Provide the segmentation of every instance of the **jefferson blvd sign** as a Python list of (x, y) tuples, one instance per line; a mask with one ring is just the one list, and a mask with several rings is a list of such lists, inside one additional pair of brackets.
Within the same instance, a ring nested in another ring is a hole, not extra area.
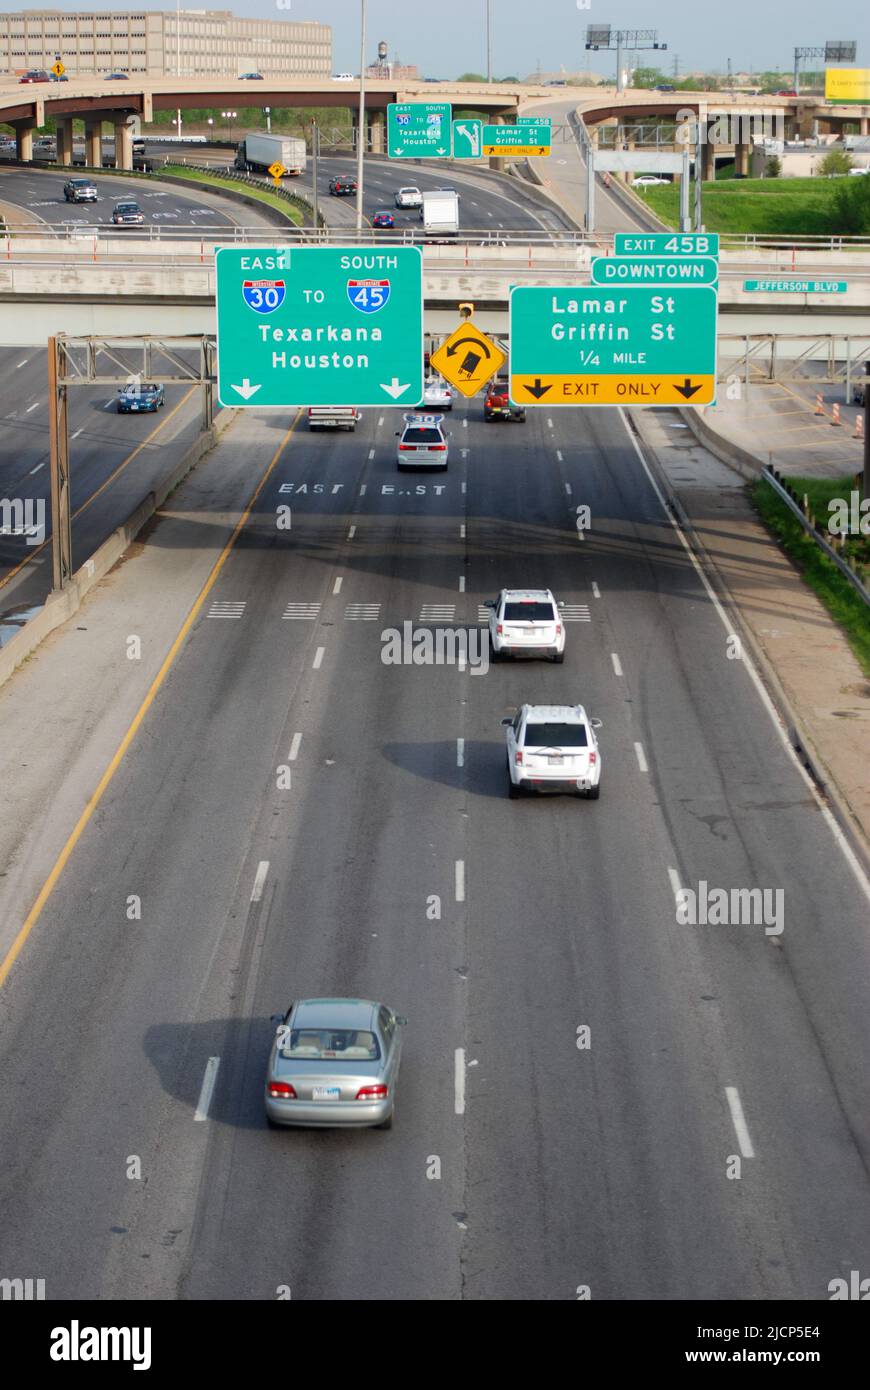
[(510, 292), (510, 397), (520, 405), (705, 405), (715, 402), (717, 295), (712, 286), (513, 287)]
[(423, 396), (423, 328), (422, 253), (418, 247), (385, 248), (286, 247), (221, 247), (216, 251), (218, 399), (225, 406), (288, 407), (306, 405), (406, 406), (416, 404)]

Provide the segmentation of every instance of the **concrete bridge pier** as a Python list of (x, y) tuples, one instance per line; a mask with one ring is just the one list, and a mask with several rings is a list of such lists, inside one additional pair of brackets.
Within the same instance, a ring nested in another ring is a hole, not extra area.
[(72, 163), (73, 141), (73, 124), (71, 116), (63, 118), (57, 118), (56, 125), (57, 163), (68, 167)]
[(384, 154), (386, 150), (386, 114), (384, 110), (374, 110), (370, 113), (369, 130), (369, 149), (372, 154)]
[(115, 164), (117, 169), (133, 170), (132, 129), (127, 123), (127, 113), (123, 113), (113, 113), (110, 118), (112, 119), (114, 128)]
[(735, 174), (742, 177), (746, 177), (749, 173), (750, 153), (750, 146), (748, 141), (742, 141), (735, 144)]
[(12, 123), (15, 131), (16, 145), (16, 159), (24, 161), (32, 161), (33, 155), (33, 136), (38, 127), (36, 123), (28, 120), (20, 120)]
[(85, 166), (91, 168), (102, 168), (102, 151), (101, 147), (102, 127), (102, 120), (86, 120), (85, 127)]

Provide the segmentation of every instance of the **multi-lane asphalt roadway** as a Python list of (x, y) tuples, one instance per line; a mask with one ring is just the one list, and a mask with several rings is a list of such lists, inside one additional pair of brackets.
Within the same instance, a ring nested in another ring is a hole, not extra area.
[[(183, 385), (166, 387), (166, 405), (158, 412), (139, 415), (117, 413), (117, 390), (109, 387), (76, 387), (69, 390), (68, 420), (73, 521), (73, 564), (76, 569), (138, 507), (156, 482), (165, 477), (198, 433), (200, 414), (199, 390)], [(49, 466), (49, 420), (46, 352), (30, 348), (0, 348), (0, 428), (2, 432), (2, 458), (0, 462), (0, 496), (20, 500), (34, 509), (44, 507), (45, 539), (19, 534), (12, 518), (0, 524), (0, 640), (10, 634), (3, 621), (41, 604), (51, 586), (51, 520)]]
[(63, 188), (68, 177), (81, 176), (81, 172), (71, 168), (68, 172), (0, 166), (0, 199), (21, 208), (33, 219), (55, 225), (67, 224), (91, 226), (109, 224), (113, 207), (118, 201), (136, 201), (142, 209), (148, 224), (221, 227), (237, 224), (250, 225), (256, 219), (247, 208), (193, 189), (189, 195), (174, 185), (101, 174), (96, 179), (99, 197), (96, 203), (70, 203), (64, 199)]
[[(733, 642), (731, 628), (669, 520), (634, 437), (618, 411), (530, 409), (526, 425), (483, 424), (480, 401), (454, 409), (447, 474), (396, 473), (396, 412), (368, 409), (354, 434), (311, 434), (278, 411), (236, 421), (208, 462), (211, 513), (196, 514), (182, 489), (106, 603), (135, 598), (143, 646), (190, 626), (147, 696), (139, 729), (120, 755), (6, 982), (0, 1082), (0, 1263), (4, 1272), (47, 1276), (47, 1297), (299, 1299), (574, 1299), (586, 1287), (594, 1299), (827, 1299), (829, 1281), (870, 1265), (867, 897)], [(261, 1102), (272, 1015), (300, 996), (345, 994), (381, 998), (409, 1018), (392, 1132), (268, 1131)], [(565, 664), (500, 664), (479, 675), (453, 667), (384, 665), (382, 632), (402, 625), (479, 627), (481, 603), (504, 585), (549, 586), (573, 608)], [(602, 720), (602, 800), (508, 799), (502, 720), (523, 702), (582, 702)], [(679, 925), (675, 891), (711, 887), (783, 890), (783, 933), (755, 925)], [(88, 724), (105, 732), (103, 755), (56, 768), (52, 805), (69, 808), (67, 834), (125, 732), (115, 708), (127, 674), (93, 688)], [(264, 485), (206, 594), (193, 561), (206, 540), (215, 559), (232, 525), (229, 497)], [(38, 847), (16, 867), (34, 895), (4, 906), (10, 932), (27, 916), (50, 861), (47, 823)], [(59, 639), (86, 642), (98, 663), (100, 611), (91, 605), (88, 634)], [(4, 717), (25, 728), (11, 685), (4, 693)], [(578, 538), (576, 507), (591, 508), (591, 529)], [(276, 528), (278, 506), (292, 507), (292, 528)]]

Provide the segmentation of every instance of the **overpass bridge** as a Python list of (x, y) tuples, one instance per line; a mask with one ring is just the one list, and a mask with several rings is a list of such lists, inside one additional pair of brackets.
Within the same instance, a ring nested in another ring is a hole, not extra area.
[[(101, 168), (100, 138), (103, 121), (114, 124), (118, 168), (132, 168), (131, 116), (150, 123), (155, 111), (212, 107), (328, 107), (349, 109), (356, 121), (358, 86), (320, 79), (253, 82), (237, 79), (182, 78), (133, 78), (122, 84), (94, 77), (79, 77), (62, 84), (23, 86), (9, 79), (0, 80), (0, 120), (15, 129), (18, 159), (31, 160), (33, 134), (50, 115), (58, 124), (58, 161), (69, 164), (72, 157), (72, 120), (85, 121), (86, 164)], [(846, 122), (858, 122), (862, 134), (870, 133), (870, 106), (830, 105), (815, 96), (794, 97), (730, 95), (721, 92), (661, 93), (630, 89), (618, 95), (612, 88), (571, 88), (571, 98), (587, 125), (642, 119), (672, 119), (689, 109), (710, 123), (726, 118), (778, 120), (787, 134), (806, 134), (816, 122), (838, 130)], [(384, 152), (386, 108), (389, 102), (443, 100), (461, 109), (479, 111), (497, 124), (514, 119), (526, 104), (565, 100), (565, 91), (530, 84), (424, 83), (380, 79), (366, 79), (366, 107), (370, 124), (366, 140), (373, 152)]]

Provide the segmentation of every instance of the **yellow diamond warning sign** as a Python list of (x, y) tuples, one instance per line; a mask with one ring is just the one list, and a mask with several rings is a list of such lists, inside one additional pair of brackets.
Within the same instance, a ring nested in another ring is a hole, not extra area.
[(445, 379), (466, 397), (473, 397), (504, 365), (506, 357), (501, 348), (468, 320), (465, 320), (439, 347), (431, 356), (430, 363)]
[(52, 73), (57, 77), (61, 77), (65, 71), (65, 66), (59, 59), (51, 68)]
[(277, 181), (287, 173), (287, 170), (283, 164), (276, 160), (268, 169), (269, 174)]

